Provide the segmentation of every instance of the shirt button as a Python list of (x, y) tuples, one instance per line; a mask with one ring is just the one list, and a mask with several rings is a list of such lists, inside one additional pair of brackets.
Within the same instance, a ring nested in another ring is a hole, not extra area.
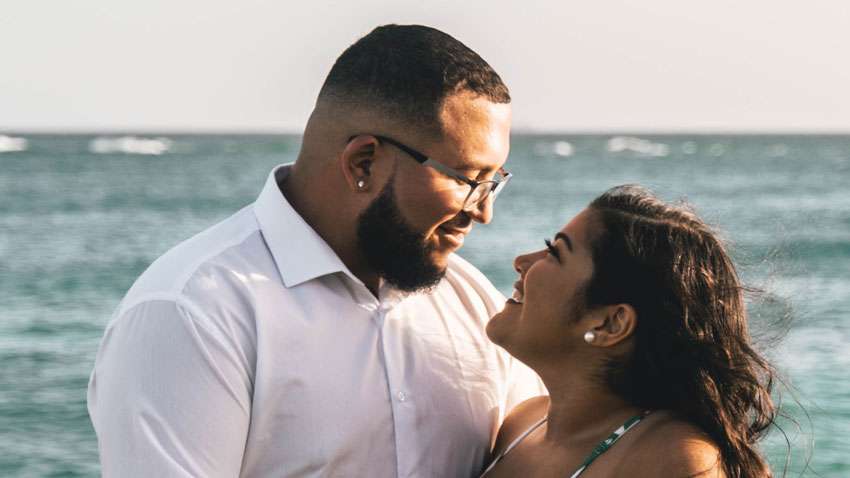
[(404, 391), (400, 391), (397, 393), (397, 397), (399, 401), (404, 402), (407, 400), (407, 396)]

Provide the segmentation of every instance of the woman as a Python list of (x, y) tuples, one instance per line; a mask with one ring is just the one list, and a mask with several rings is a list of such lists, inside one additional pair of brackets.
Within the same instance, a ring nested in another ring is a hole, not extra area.
[(544, 250), (517, 257), (514, 265), (520, 276), (514, 295), (486, 327), (489, 338), (539, 373), (551, 396), (533, 398), (516, 407), (502, 425), (494, 449), (495, 460), (485, 472), (486, 477), (641, 477), (712, 476), (745, 477), (771, 476), (770, 469), (755, 447), (777, 412), (770, 398), (773, 374), (770, 365), (750, 346), (741, 284), (734, 266), (716, 235), (695, 215), (684, 208), (668, 205), (637, 186), (623, 186), (607, 191), (557, 233)]

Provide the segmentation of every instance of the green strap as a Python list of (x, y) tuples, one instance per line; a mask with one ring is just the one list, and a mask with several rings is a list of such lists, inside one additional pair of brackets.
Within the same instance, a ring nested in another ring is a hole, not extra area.
[(597, 445), (581, 465), (571, 477), (572, 478), (576, 478), (596, 459), (605, 452), (630, 429), (642, 420), (646, 416), (651, 412), (646, 411), (630, 418), (620, 427), (616, 430), (604, 440)]

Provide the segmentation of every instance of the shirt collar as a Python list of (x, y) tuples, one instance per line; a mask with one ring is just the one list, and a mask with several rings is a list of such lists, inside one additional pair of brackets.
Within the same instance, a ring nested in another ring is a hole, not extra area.
[(292, 163), (276, 166), (271, 172), (253, 208), (265, 241), (270, 250), (285, 285), (289, 288), (319, 277), (339, 272), (344, 273), (357, 282), (362, 283), (347, 268), (338, 256), (310, 225), (294, 210), (280, 190), (278, 184), (289, 174)]

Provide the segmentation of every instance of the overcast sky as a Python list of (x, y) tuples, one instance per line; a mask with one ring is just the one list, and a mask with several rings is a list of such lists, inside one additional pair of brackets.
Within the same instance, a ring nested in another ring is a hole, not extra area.
[(748, 0), (530, 1), (380, 1), (150, 0), (0, 0), (0, 133), (13, 130), (88, 131), (102, 130), (209, 131), (301, 131), (326, 73), (341, 50), (377, 25), (388, 23), (423, 23), (448, 32), (478, 52), (500, 73), (512, 91), (515, 129), (538, 131), (752, 131), (850, 132), (850, 0)]

